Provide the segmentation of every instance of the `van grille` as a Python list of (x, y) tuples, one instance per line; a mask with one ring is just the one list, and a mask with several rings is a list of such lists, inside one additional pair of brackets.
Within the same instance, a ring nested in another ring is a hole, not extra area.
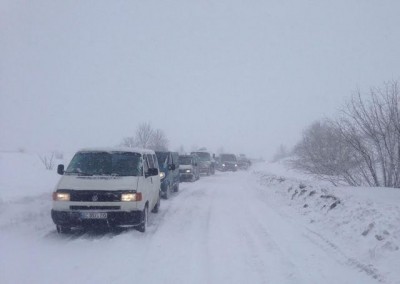
[(121, 200), (121, 194), (123, 193), (127, 193), (134, 192), (136, 191), (111, 191), (89, 190), (72, 190), (60, 189), (59, 192), (63, 192), (71, 194), (70, 195), (70, 201), (83, 202), (120, 202)]
[(122, 208), (119, 206), (70, 206), (70, 210), (119, 210)]

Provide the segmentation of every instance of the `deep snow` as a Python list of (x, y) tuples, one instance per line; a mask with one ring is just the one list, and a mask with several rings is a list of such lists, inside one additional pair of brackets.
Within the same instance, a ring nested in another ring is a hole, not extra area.
[(132, 230), (117, 232), (82, 232), (63, 236), (57, 235), (50, 217), (51, 193), (59, 177), (54, 171), (46, 171), (36, 155), (27, 153), (0, 153), (0, 283), (247, 283), (400, 283), (399, 263), (400, 191), (393, 189), (371, 188), (335, 188), (298, 173), (286, 169), (283, 164), (256, 164), (248, 172), (218, 173), (214, 176), (201, 178), (197, 183), (181, 183), (181, 190), (169, 200), (162, 200), (160, 213), (151, 215), (149, 230), (144, 234)]

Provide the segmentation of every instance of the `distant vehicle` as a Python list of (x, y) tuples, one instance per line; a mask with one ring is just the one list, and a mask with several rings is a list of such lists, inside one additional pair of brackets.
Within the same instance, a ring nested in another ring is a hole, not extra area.
[(179, 173), (179, 156), (177, 152), (163, 151), (165, 152), (157, 151), (156, 152), (157, 157), (159, 162), (161, 181), (161, 194), (163, 198), (167, 199), (171, 196), (172, 191), (177, 192), (179, 189), (180, 178)]
[(200, 173), (208, 175), (212, 175), (215, 174), (215, 162), (213, 157), (210, 152), (203, 148), (204, 149), (200, 149), (197, 151), (191, 152), (192, 155), (194, 155), (198, 156), (199, 160), (199, 167)]
[(84, 149), (76, 153), (65, 171), (63, 165), (58, 165), (57, 172), (62, 176), (53, 194), (53, 203), (51, 214), (53, 220), (59, 233), (68, 233), (72, 228), (133, 226), (142, 232), (146, 231), (149, 210), (157, 214), (160, 204), (160, 182), (159, 169), (155, 152), (151, 150), (124, 148), (98, 148), (94, 149)]
[(239, 154), (238, 159), (237, 157), (238, 168), (243, 170), (247, 170), (251, 165), (251, 161), (243, 154)]
[(221, 154), (219, 157), (219, 170), (222, 171), (237, 171), (238, 165), (237, 159), (235, 155), (233, 154)]
[(195, 155), (180, 155), (179, 158), (179, 166), (180, 180), (183, 181), (194, 181), (200, 179), (199, 162), (199, 158)]

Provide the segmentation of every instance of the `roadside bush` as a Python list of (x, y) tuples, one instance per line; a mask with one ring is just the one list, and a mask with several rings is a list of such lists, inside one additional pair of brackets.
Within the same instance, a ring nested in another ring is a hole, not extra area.
[(362, 185), (392, 187), (400, 187), (400, 115), (399, 104), (400, 94), (397, 80), (386, 84), (381, 88), (371, 88), (370, 92), (365, 96), (359, 91), (355, 94), (342, 110), (339, 118), (322, 122), (316, 122), (304, 131), (302, 139), (296, 146), (294, 152), (296, 159), (291, 163), (294, 167), (328, 180), (335, 184), (343, 181), (351, 185)]

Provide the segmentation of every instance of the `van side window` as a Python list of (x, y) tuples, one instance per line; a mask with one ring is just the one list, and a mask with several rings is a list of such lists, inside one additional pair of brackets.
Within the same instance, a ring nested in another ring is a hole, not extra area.
[(144, 172), (147, 173), (149, 168), (148, 164), (147, 155), (145, 154), (143, 154), (143, 162)]
[(154, 164), (153, 158), (151, 154), (146, 154), (148, 162), (148, 164), (149, 168), (153, 168), (155, 167)]
[(153, 156), (154, 166), (154, 167), (158, 169), (159, 167), (157, 157), (154, 153), (152, 156)]

